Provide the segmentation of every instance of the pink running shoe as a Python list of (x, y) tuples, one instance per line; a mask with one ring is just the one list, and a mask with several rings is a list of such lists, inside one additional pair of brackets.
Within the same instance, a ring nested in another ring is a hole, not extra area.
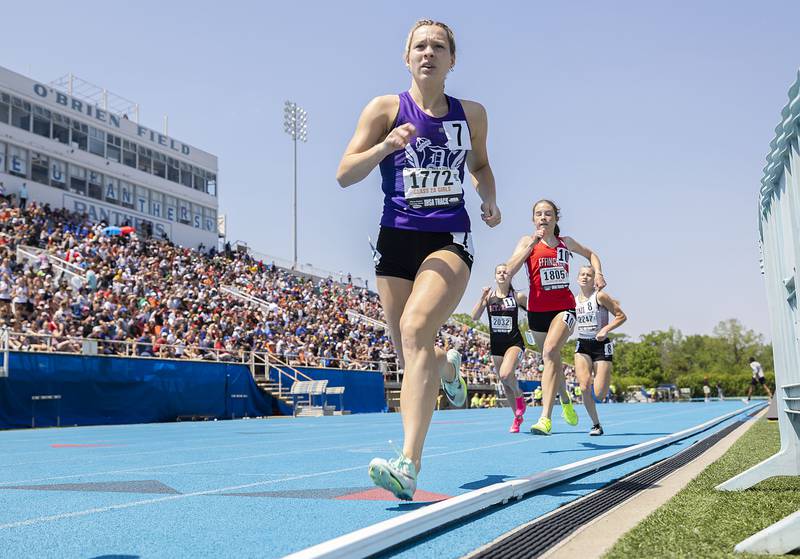
[(509, 430), (510, 433), (519, 433), (521, 424), (522, 424), (524, 419), (522, 415), (515, 415), (512, 425)]
[(524, 397), (518, 397), (515, 402), (516, 406), (515, 415), (520, 416), (524, 415), (526, 408), (526, 402)]

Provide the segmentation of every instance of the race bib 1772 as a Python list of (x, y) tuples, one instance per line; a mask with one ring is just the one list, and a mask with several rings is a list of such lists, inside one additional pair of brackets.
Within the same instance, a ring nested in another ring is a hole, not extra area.
[(417, 168), (407, 167), (403, 169), (404, 193), (406, 200), (411, 208), (415, 209), (447, 207), (457, 205), (463, 200), (463, 191), (459, 173), (457, 169), (445, 168)]

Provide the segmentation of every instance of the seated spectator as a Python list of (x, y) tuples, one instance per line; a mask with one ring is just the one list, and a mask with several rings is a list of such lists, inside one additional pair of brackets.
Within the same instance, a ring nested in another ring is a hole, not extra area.
[(143, 357), (153, 357), (153, 350), (152, 337), (150, 336), (149, 329), (145, 328), (141, 335), (136, 340), (136, 355)]

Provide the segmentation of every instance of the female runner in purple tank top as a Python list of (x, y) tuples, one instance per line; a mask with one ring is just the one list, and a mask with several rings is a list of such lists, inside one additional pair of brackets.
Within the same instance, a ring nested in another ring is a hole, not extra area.
[(404, 58), (412, 77), (410, 89), (399, 95), (377, 96), (365, 107), (338, 169), (337, 180), (343, 188), (363, 180), (376, 166), (380, 166), (384, 203), (377, 248), (380, 258), (376, 266), (377, 286), (400, 366), (404, 371), (400, 402), (404, 433), (403, 452), (394, 460), (378, 458), (371, 461), (368, 472), (375, 484), (406, 500), (413, 499), (425, 439), (435, 406), (440, 382), (449, 400), (459, 408), (466, 402), (466, 384), (460, 374), (461, 355), (453, 348), (446, 353), (434, 345), (437, 333), (459, 303), (468, 283), (473, 257), (469, 217), (464, 206), (465, 163), (481, 201), (482, 219), (490, 228), (499, 224), (501, 215), (496, 203), (495, 184), (486, 149), (487, 119), (485, 109), (476, 102), (459, 100), (444, 94), (445, 78), (455, 63), (456, 46), (452, 31), (443, 23), (420, 19), (409, 33)]

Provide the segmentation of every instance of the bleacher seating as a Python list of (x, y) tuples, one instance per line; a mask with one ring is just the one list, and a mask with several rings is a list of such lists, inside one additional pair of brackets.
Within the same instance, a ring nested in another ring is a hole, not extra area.
[[(384, 322), (378, 295), (363, 288), (326, 278), (306, 277), (255, 259), (243, 251), (201, 252), (139, 235), (107, 236), (105, 223), (91, 223), (87, 216), (31, 203), (25, 211), (0, 201), (0, 325), (11, 329), (10, 349), (112, 355), (247, 362), (249, 352), (269, 352), (291, 365), (395, 371), (396, 357), (387, 333), (375, 324)], [(438, 342), (461, 350), (465, 374), (471, 384), (496, 383), (486, 336), (465, 325), (452, 322), (444, 325)], [(517, 374), (526, 379), (538, 379), (539, 355), (528, 353)], [(361, 315), (369, 320), (349, 320), (348, 313)]]

